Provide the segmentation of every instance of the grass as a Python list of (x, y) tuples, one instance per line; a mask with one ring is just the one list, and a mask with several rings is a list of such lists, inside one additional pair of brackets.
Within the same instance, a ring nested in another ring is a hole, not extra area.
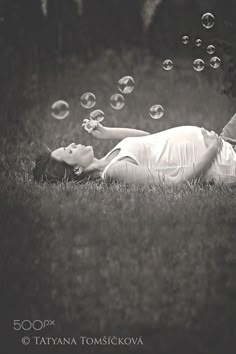
[[(155, 132), (179, 125), (197, 125), (219, 132), (234, 112), (234, 101), (221, 94), (222, 82), (222, 72), (208, 69), (201, 73), (194, 72), (189, 61), (177, 60), (173, 71), (163, 72), (161, 62), (146, 55), (131, 52), (118, 58), (113, 52), (108, 51), (96, 61), (86, 64), (72, 58), (59, 68), (46, 68), (40, 73), (29, 73), (19, 104), (14, 107), (13, 112), (18, 118), (17, 126), (6, 113), (4, 118), (10, 121), (5, 127), (5, 135), (0, 141), (1, 174), (0, 209), (2, 252), (1, 258), (3, 275), (1, 290), (3, 302), (8, 302), (5, 313), (9, 331), (6, 337), (18, 352), (24, 349), (20, 343), (21, 334), (10, 331), (14, 319), (56, 319), (56, 328), (53, 332), (45, 331), (43, 335), (71, 336), (83, 333), (90, 335), (143, 336), (144, 347), (112, 347), (77, 348), (75, 352), (93, 350), (97, 353), (130, 352), (150, 354), (158, 353), (233, 353), (235, 335), (236, 255), (235, 225), (236, 190), (221, 186), (188, 185), (173, 187), (148, 187), (101, 183), (45, 185), (33, 183), (31, 172), (36, 154), (46, 145), (53, 149), (60, 145), (75, 141), (93, 145), (99, 158), (114, 146), (115, 142), (94, 141), (79, 127), (87, 112), (80, 107), (79, 98), (84, 91), (93, 91), (97, 97), (97, 106), (106, 112), (105, 126), (130, 126)], [(120, 112), (114, 112), (109, 106), (109, 96), (117, 90), (116, 81), (125, 74), (133, 75), (136, 81), (135, 92), (127, 97), (126, 107)], [(71, 113), (69, 118), (63, 121), (54, 120), (50, 115), (50, 105), (58, 98), (66, 99), (70, 103)], [(165, 118), (156, 121), (149, 118), (148, 109), (154, 103), (161, 103), (165, 109)], [(47, 353), (50, 348), (44, 347), (42, 353)], [(72, 348), (66, 347), (65, 352), (71, 352)]]

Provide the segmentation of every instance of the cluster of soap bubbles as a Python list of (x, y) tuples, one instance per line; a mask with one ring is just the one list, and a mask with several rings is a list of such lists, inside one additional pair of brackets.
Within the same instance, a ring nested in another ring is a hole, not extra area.
[[(205, 62), (201, 59), (195, 59), (193, 63), (193, 66), (194, 70), (198, 71), (202, 71), (205, 67)], [(219, 68), (221, 64), (221, 59), (219, 57), (215, 56), (211, 58), (209, 62), (211, 67), (215, 69)]]
[[(134, 90), (135, 84), (135, 79), (131, 76), (125, 76), (118, 80), (117, 86), (120, 93), (113, 94), (110, 98), (110, 105), (113, 109), (118, 110), (122, 109), (125, 104), (125, 100), (124, 95), (130, 94)], [(51, 113), (54, 118), (60, 120), (67, 118), (70, 112), (69, 104), (63, 100), (59, 100), (54, 102), (51, 108)], [(93, 108), (96, 104), (96, 97), (94, 93), (90, 92), (86, 92), (81, 95), (80, 99), (80, 103), (83, 108), (89, 109)], [(94, 122), (101, 122), (104, 118), (104, 112), (98, 109), (91, 112), (89, 116), (88, 123), (86, 125), (88, 132), (92, 128), (94, 128)]]
[[(93, 129), (95, 129), (98, 123), (103, 121), (105, 115), (103, 111), (99, 109), (97, 109), (90, 112), (90, 113), (86, 123), (84, 127), (86, 131), (90, 133)], [(86, 92), (82, 94), (80, 98), (80, 103), (82, 107), (86, 109), (90, 109), (94, 107), (96, 104), (96, 97), (94, 93), (90, 92)]]
[[(131, 76), (125, 76), (118, 80), (117, 87), (119, 92), (112, 94), (110, 98), (110, 105), (113, 110), (121, 110), (125, 105), (125, 96), (133, 92), (135, 85), (135, 79)], [(67, 118), (70, 112), (69, 104), (63, 100), (59, 100), (54, 102), (51, 108), (51, 112), (53, 117), (60, 120)], [(85, 128), (89, 133), (96, 127), (98, 123), (104, 120), (104, 113), (101, 109), (96, 109), (89, 114), (88, 122), (86, 123)], [(90, 92), (84, 92), (80, 98), (80, 103), (83, 108), (88, 109), (92, 109), (96, 104), (96, 97), (94, 93)], [(212, 56), (209, 61), (212, 68), (216, 69), (220, 67), (221, 63), (220, 57), (214, 56), (216, 49), (213, 44), (208, 44), (206, 50), (208, 54)], [(159, 104), (153, 104), (149, 110), (149, 114), (152, 119), (159, 119), (163, 117), (164, 113), (164, 108)], [(205, 13), (201, 18), (202, 25), (207, 29), (211, 29), (215, 23), (215, 18), (213, 14), (209, 13)], [(204, 60), (200, 58), (198, 58), (193, 61), (193, 69), (198, 72), (202, 71), (206, 67)], [(172, 59), (165, 59), (162, 64), (163, 69), (166, 71), (170, 71), (174, 66)], [(186, 34), (182, 36), (181, 41), (183, 45), (188, 45), (190, 42), (190, 37)], [(198, 38), (194, 40), (195, 47), (201, 47), (203, 43), (202, 39)]]
[(135, 81), (133, 77), (131, 76), (125, 76), (118, 80), (117, 86), (120, 93), (116, 93), (111, 96), (110, 99), (110, 105), (114, 110), (118, 110), (122, 109), (125, 105), (125, 99), (124, 95), (127, 95), (133, 92), (135, 85)]
[[(134, 90), (135, 82), (132, 76), (126, 76), (121, 78), (118, 82), (118, 90), (122, 93), (117, 93), (113, 94), (110, 98), (110, 105), (113, 109), (118, 110), (122, 109), (124, 107), (125, 103), (125, 99), (123, 95), (124, 93), (125, 95), (130, 93)], [(96, 98), (94, 94), (90, 92), (87, 92), (82, 95), (80, 99), (81, 105), (83, 108), (90, 109), (94, 107), (96, 103)]]
[[(193, 67), (195, 71), (202, 71), (205, 67), (205, 62), (201, 59), (195, 59), (193, 62)], [(221, 59), (219, 57), (215, 56), (211, 57), (211, 58), (209, 62), (211, 67), (215, 69), (219, 68), (221, 64)]]
[[(118, 90), (121, 92), (113, 94), (110, 98), (110, 104), (113, 109), (118, 110), (122, 109), (125, 104), (125, 100), (124, 95), (130, 94), (134, 89), (135, 85), (135, 81), (133, 77), (129, 76), (126, 76), (121, 78), (118, 82)], [(63, 119), (67, 118), (70, 112), (69, 105), (66, 101), (60, 100), (55, 102), (54, 102), (51, 108), (52, 112), (52, 116), (57, 119)], [(84, 127), (86, 131), (90, 133), (96, 127), (98, 123), (103, 121), (105, 115), (103, 111), (99, 109), (97, 109), (90, 112), (88, 120)], [(88, 109), (93, 108), (96, 104), (96, 97), (94, 93), (90, 92), (86, 92), (81, 95), (80, 99), (80, 103), (83, 108)], [(151, 106), (149, 110), (150, 117), (154, 119), (160, 119), (164, 114), (164, 110), (162, 106), (158, 104), (154, 104), (156, 105)], [(168, 59), (164, 61), (163, 66), (166, 70), (171, 70), (173, 66), (173, 62)]]
[[(211, 29), (214, 26), (215, 22), (215, 18), (213, 14), (209, 13), (205, 13), (201, 18), (202, 25), (207, 29)], [(205, 63), (203, 59), (198, 58), (193, 61), (193, 69), (198, 72), (202, 71), (205, 67)], [(212, 57), (211, 57), (209, 62), (211, 67), (215, 69), (219, 68), (221, 64), (221, 60), (218, 56), (214, 56)], [(209, 44), (206, 49), (207, 53), (211, 55), (215, 53), (216, 49), (214, 45), (213, 44)], [(190, 43), (190, 39), (188, 35), (184, 35), (183, 37), (182, 35), (181, 42), (185, 45), (186, 45)], [(195, 45), (198, 47), (202, 47), (203, 41), (199, 38), (198, 37), (195, 41)]]
[[(202, 24), (205, 28), (209, 29), (213, 27), (215, 22), (215, 19), (213, 14), (209, 13), (205, 13), (201, 18)], [(202, 59), (200, 62), (200, 59), (196, 59), (194, 65), (193, 63), (193, 68), (198, 71), (204, 70), (205, 64), (206, 63), (202, 63)], [(173, 67), (173, 61), (169, 59), (166, 59), (163, 63), (163, 69), (167, 71), (171, 70)], [(183, 35), (181, 39), (182, 43), (186, 45), (190, 43), (190, 39), (188, 35)], [(214, 46), (210, 44), (207, 48), (207, 52), (210, 54), (214, 54), (215, 50)], [(201, 47), (203, 43), (203, 42), (200, 38), (196, 38), (195, 43), (196, 47)], [(213, 67), (216, 68), (216, 66)]]

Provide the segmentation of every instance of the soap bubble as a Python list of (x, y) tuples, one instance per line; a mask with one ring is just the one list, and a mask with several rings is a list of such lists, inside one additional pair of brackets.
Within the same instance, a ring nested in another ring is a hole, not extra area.
[(215, 22), (215, 16), (214, 18), (213, 14), (209, 13), (206, 13), (202, 16), (201, 21), (202, 19), (202, 24), (205, 28), (209, 29), (213, 27)]
[(51, 107), (51, 113), (54, 118), (60, 120), (64, 119), (68, 116), (70, 112), (69, 108), (69, 104), (67, 102), (62, 100), (57, 100), (59, 101), (54, 102)]
[(211, 58), (210, 61), (210, 66), (215, 69), (219, 68), (221, 64), (221, 59), (216, 56), (215, 56)]
[(149, 113), (151, 117), (151, 118), (156, 119), (160, 119), (164, 114), (164, 110), (162, 106), (158, 104), (153, 105), (150, 109), (149, 112)]
[(100, 122), (104, 120), (104, 112), (102, 110), (96, 109), (98, 110), (95, 110), (91, 112), (89, 117), (90, 119), (95, 121)]
[(91, 133), (93, 129), (95, 129), (97, 127), (98, 123), (104, 120), (104, 112), (101, 110), (98, 109), (93, 111), (90, 114), (89, 119), (86, 123), (84, 127), (85, 130), (89, 133)]
[(207, 48), (207, 53), (211, 55), (214, 54), (215, 50), (215, 46), (213, 45), (208, 45)]
[(89, 92), (85, 92), (87, 93), (82, 94), (80, 98), (81, 106), (84, 108), (89, 109), (95, 106), (96, 102), (96, 97), (93, 93)]
[(126, 76), (122, 78), (118, 81), (118, 88), (120, 92), (124, 94), (128, 94), (132, 92), (134, 88), (135, 84), (135, 80), (130, 76)]
[(202, 45), (202, 40), (199, 38), (195, 40), (195, 44), (198, 48), (199, 47)]
[(201, 59), (196, 59), (195, 61), (194, 59), (193, 66), (194, 70), (198, 71), (198, 72), (202, 71), (205, 67), (205, 64), (203, 60)]
[(110, 99), (110, 104), (113, 109), (119, 110), (123, 108), (125, 104), (125, 101), (124, 96), (118, 93), (114, 94), (113, 94)]
[(167, 71), (171, 70), (173, 67), (173, 63), (170, 59), (166, 59), (163, 63), (163, 69)]
[(185, 45), (189, 43), (189, 37), (186, 35), (184, 35), (181, 39), (182, 43)]

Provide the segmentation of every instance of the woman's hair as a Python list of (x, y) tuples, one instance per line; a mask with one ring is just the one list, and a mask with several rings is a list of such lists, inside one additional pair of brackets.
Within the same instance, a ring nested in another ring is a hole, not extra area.
[(73, 167), (64, 162), (58, 161), (51, 156), (51, 152), (48, 151), (41, 154), (36, 158), (36, 163), (33, 172), (34, 180), (40, 182), (47, 182), (54, 183), (66, 181), (75, 181), (80, 182), (84, 181), (88, 179), (88, 173), (82, 172), (79, 176), (74, 172)]

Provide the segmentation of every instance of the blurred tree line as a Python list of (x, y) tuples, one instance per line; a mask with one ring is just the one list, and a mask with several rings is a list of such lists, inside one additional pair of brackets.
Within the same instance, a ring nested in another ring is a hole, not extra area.
[[(123, 49), (135, 47), (149, 49), (151, 54), (161, 57), (168, 55), (187, 55), (180, 43), (181, 35), (188, 34), (192, 39), (205, 36), (207, 40), (212, 38), (216, 41), (220, 39), (223, 52), (227, 49), (230, 59), (235, 56), (236, 22), (235, 0), (101, 0), (0, 0), (0, 42), (1, 56), (0, 61), (1, 75), (0, 79), (3, 83), (12, 75), (22, 70), (26, 66), (37, 72), (43, 63), (55, 63), (63, 61), (69, 55), (75, 55), (82, 59), (88, 60), (94, 57), (104, 48), (112, 48), (118, 52)], [(209, 31), (204, 30), (200, 20), (203, 13), (208, 11), (213, 12), (216, 18), (216, 25)]]

